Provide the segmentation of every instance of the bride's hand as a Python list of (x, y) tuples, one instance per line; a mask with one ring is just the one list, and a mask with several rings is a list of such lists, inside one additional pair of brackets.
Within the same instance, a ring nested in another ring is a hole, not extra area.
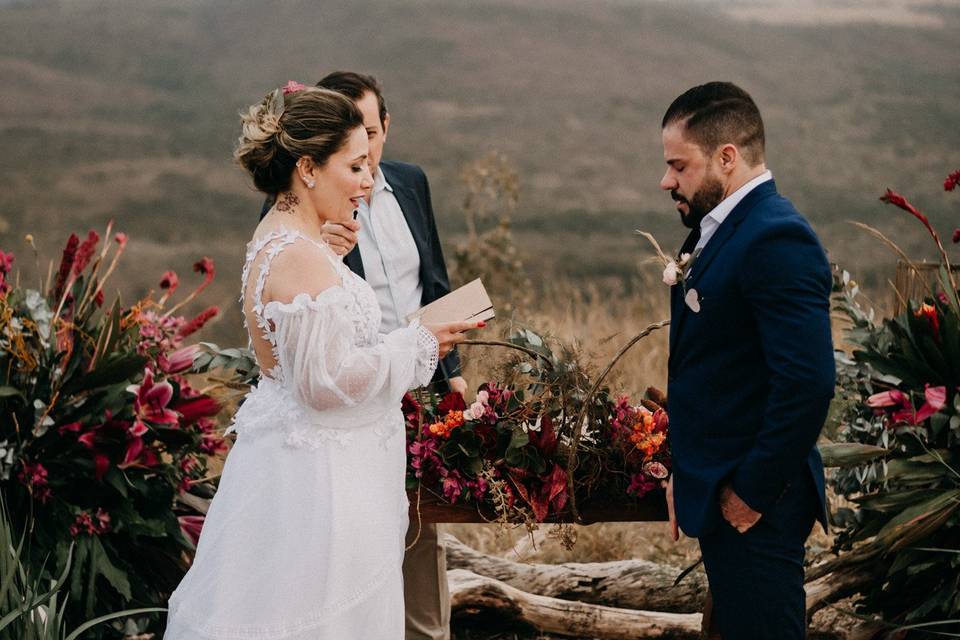
[(474, 329), (482, 328), (486, 326), (486, 322), (481, 321), (477, 322), (460, 322), (429, 324), (422, 325), (432, 333), (437, 339), (439, 343), (439, 356), (443, 358), (459, 343), (463, 341), (466, 337), (463, 332)]

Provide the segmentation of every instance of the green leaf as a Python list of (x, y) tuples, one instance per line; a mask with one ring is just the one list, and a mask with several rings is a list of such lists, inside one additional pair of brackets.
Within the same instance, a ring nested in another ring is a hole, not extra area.
[(507, 448), (521, 448), (529, 443), (529, 434), (518, 427), (515, 427), (512, 433), (510, 442)]
[(127, 600), (132, 598), (130, 583), (125, 572), (119, 569), (111, 563), (105, 549), (100, 541), (98, 537), (93, 537), (91, 569), (105, 578), (115, 590)]
[(129, 354), (111, 358), (100, 363), (93, 371), (74, 378), (63, 387), (62, 394), (69, 394), (128, 381), (142, 372), (149, 358), (135, 354)]
[(929, 482), (941, 479), (950, 471), (939, 462), (922, 462), (915, 459), (898, 459), (888, 462), (886, 478), (899, 480), (903, 482), (916, 483)]
[(940, 528), (943, 524), (960, 506), (960, 488), (943, 492), (933, 498), (922, 503), (906, 509), (889, 521), (877, 535), (876, 541), (889, 552), (898, 550), (930, 535)]
[(10, 386), (0, 386), (0, 398), (16, 396), (26, 402), (26, 398), (22, 391), (14, 387)]
[(904, 491), (894, 492), (884, 491), (854, 498), (853, 502), (857, 503), (864, 510), (885, 512), (890, 511), (900, 511), (908, 507), (928, 500), (938, 494), (937, 490), (923, 489), (915, 489)]
[(167, 612), (166, 608), (153, 607), (153, 608), (131, 609), (102, 616), (86, 622), (78, 627), (63, 640), (75, 640), (85, 631), (97, 625), (117, 618), (130, 617), (146, 613), (159, 612)]
[(823, 444), (818, 446), (825, 467), (849, 467), (872, 461), (890, 454), (887, 448), (858, 443), (844, 442)]

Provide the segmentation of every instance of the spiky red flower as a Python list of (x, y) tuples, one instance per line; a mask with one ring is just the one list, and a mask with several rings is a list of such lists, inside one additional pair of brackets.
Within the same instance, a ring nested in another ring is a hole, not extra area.
[(77, 251), (79, 244), (79, 237), (73, 232), (69, 238), (64, 248), (53, 291), (55, 299), (59, 299), (62, 295), (68, 277), (76, 259)]
[(74, 274), (79, 276), (89, 263), (93, 256), (97, 245), (100, 239), (99, 235), (96, 231), (90, 230), (86, 239), (79, 247), (73, 267)]
[(186, 324), (182, 326), (178, 332), (179, 338), (184, 338), (200, 330), (205, 324), (219, 313), (219, 308), (216, 306), (211, 306), (199, 314)]
[(931, 225), (927, 217), (922, 213), (903, 196), (896, 192), (888, 188), (886, 192), (880, 199), (882, 202), (896, 206), (911, 214), (923, 223), (932, 237), (937, 238), (937, 234)]
[(947, 191), (953, 191), (960, 182), (960, 170), (957, 170), (948, 175), (944, 182), (944, 189)]
[(6, 253), (0, 250), (0, 274), (9, 274), (12, 268), (12, 265), (15, 259), (14, 253)]

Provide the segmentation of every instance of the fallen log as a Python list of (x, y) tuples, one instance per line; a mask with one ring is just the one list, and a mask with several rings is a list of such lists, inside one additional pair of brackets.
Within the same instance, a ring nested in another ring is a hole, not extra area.
[(502, 582), (522, 591), (549, 597), (621, 608), (679, 613), (701, 612), (707, 588), (705, 575), (693, 572), (674, 588), (673, 583), (681, 570), (675, 567), (642, 560), (631, 560), (597, 563), (536, 564), (515, 562), (476, 551), (447, 534), (444, 538), (448, 569), (461, 569)]
[(583, 638), (587, 637), (599, 640), (632, 640), (636, 638), (690, 639), (699, 638), (702, 619), (701, 614), (667, 613), (631, 610), (559, 599), (525, 592), (498, 580), (479, 575), (464, 569), (448, 570), (451, 608), (454, 616), (474, 615), (484, 612), (495, 612), (498, 619), (530, 626), (540, 632)]

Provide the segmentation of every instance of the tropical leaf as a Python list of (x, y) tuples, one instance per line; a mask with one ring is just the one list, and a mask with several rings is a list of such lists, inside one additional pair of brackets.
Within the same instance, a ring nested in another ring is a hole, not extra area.
[(889, 450), (883, 447), (851, 442), (834, 443), (822, 444), (818, 446), (825, 467), (845, 467), (854, 466), (881, 458), (889, 454)]

